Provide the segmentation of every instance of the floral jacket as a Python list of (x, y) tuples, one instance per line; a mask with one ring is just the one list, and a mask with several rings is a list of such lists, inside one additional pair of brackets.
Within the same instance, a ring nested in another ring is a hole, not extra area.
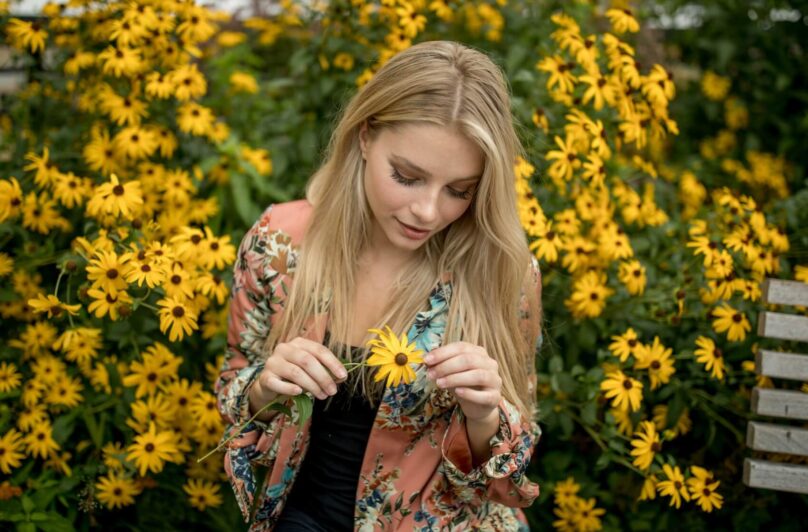
[[(474, 469), (463, 414), (450, 392), (429, 386), (423, 366), (417, 370), (415, 382), (385, 389), (368, 441), (356, 493), (355, 531), (529, 530), (521, 507), (528, 507), (539, 494), (539, 487), (524, 474), (541, 431), (535, 421), (520, 416), (516, 408), (504, 398), (500, 404), (500, 428), (490, 441), (492, 457)], [(227, 424), (225, 439), (250, 417), (247, 390), (262, 368), (261, 347), (272, 325), (283, 310), (297, 260), (297, 250), (311, 206), (304, 200), (270, 206), (242, 240), (234, 270), (226, 356), (215, 386), (219, 409)], [(289, 400), (291, 415), (279, 413), (267, 423), (254, 422), (228, 444), (223, 462), (242, 512), (254, 531), (272, 530), (280, 517), (284, 503), (308, 448), (310, 419), (299, 429), (294, 404)], [(429, 298), (430, 308), (417, 315), (407, 335), (425, 353), (441, 345), (452, 282), (447, 274), (433, 289)], [(322, 342), (326, 317), (313, 318), (310, 338)], [(535, 259), (532, 268), (536, 289), (540, 291), (540, 274)], [(532, 319), (524, 309), (521, 320)]]

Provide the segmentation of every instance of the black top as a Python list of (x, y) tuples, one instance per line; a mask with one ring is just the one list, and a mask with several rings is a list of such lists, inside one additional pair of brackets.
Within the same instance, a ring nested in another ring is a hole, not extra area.
[[(371, 406), (361, 393), (351, 396), (353, 371), (348, 380), (337, 385), (337, 392), (326, 409), (327, 399), (322, 401), (315, 398), (310, 429), (310, 439), (309, 446), (275, 531), (282, 532), (320, 532), (353, 531), (355, 500), (360, 472), (368, 439), (376, 413), (376, 408)], [(351, 347), (352, 353), (358, 355), (362, 348)]]

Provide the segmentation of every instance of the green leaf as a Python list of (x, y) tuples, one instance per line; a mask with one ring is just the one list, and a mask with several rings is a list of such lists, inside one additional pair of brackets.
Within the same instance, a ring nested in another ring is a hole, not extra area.
[(299, 417), (298, 423), (301, 428), (311, 416), (313, 409), (313, 401), (310, 396), (304, 393), (292, 397), (297, 408)]
[(22, 501), (22, 507), (25, 514), (29, 514), (35, 509), (35, 505), (33, 501), (27, 496), (23, 494)]
[(259, 217), (261, 213), (259, 207), (255, 204), (247, 181), (247, 177), (239, 173), (232, 173), (230, 180), (230, 186), (236, 211), (246, 226), (251, 226)]
[(554, 354), (550, 359), (548, 366), (549, 372), (555, 374), (560, 373), (563, 369), (563, 359), (559, 356)]
[(36, 531), (36, 527), (33, 523), (29, 522), (24, 522), (17, 524), (17, 532), (34, 532)]
[(581, 417), (582, 421), (588, 425), (593, 425), (596, 423), (597, 413), (597, 404), (593, 401), (589, 401), (581, 410)]

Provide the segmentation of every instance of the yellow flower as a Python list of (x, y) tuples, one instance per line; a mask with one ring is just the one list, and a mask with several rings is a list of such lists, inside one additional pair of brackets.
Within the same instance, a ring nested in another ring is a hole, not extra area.
[(695, 340), (698, 347), (694, 352), (697, 362), (705, 365), (705, 370), (711, 371), (712, 377), (722, 381), (724, 377), (724, 365), (725, 363), (721, 349), (717, 348), (713, 340), (704, 336), (700, 336)]
[(656, 431), (654, 423), (650, 421), (642, 421), (638, 430), (634, 433), (634, 439), (630, 440), (633, 448), (630, 453), (634, 457), (633, 464), (641, 470), (645, 470), (649, 468), (655, 456), (661, 449), (661, 444), (659, 436)]
[(626, 375), (620, 370), (607, 373), (605, 380), (601, 384), (600, 389), (605, 393), (605, 398), (611, 398), (613, 407), (617, 409), (635, 411), (639, 409), (642, 401), (642, 390), (643, 386), (641, 382)]
[(682, 499), (686, 501), (690, 501), (690, 494), (687, 489), (684, 478), (678, 466), (671, 467), (669, 464), (663, 464), (663, 471), (668, 480), (658, 482), (656, 488), (659, 494), (671, 497), (670, 506), (675, 506), (677, 509), (680, 508)]
[(63, 405), (69, 408), (77, 406), (83, 399), (82, 391), (83, 387), (80, 380), (76, 378), (72, 378), (66, 375), (61, 375), (47, 390), (44, 399), (46, 403), (56, 405)]
[(12, 428), (0, 438), (0, 469), (5, 475), (10, 475), (13, 468), (17, 468), (22, 464), (21, 460), (26, 456), (22, 451), (24, 443), (21, 435), (16, 429)]
[(628, 32), (635, 33), (639, 31), (639, 24), (630, 9), (625, 8), (623, 9), (608, 9), (605, 14), (611, 23), (613, 28), (616, 33), (620, 34)]
[(718, 333), (727, 333), (727, 337), (729, 341), (743, 341), (746, 337), (747, 332), (751, 331), (751, 325), (745, 315), (726, 303), (712, 310), (712, 327)]
[(639, 261), (635, 260), (625, 261), (620, 264), (618, 275), (619, 280), (624, 284), (631, 295), (639, 295), (643, 294), (646, 284), (646, 269)]
[(222, 498), (219, 492), (219, 485), (214, 482), (191, 478), (184, 484), (183, 489), (188, 494), (190, 505), (201, 511), (205, 510), (209, 507), (216, 507), (222, 504)]
[(96, 317), (101, 318), (107, 315), (114, 321), (119, 318), (123, 309), (129, 309), (129, 305), (132, 303), (132, 299), (126, 290), (119, 290), (115, 292), (105, 290), (104, 288), (91, 288), (87, 290), (87, 295), (94, 300), (87, 307), (88, 312), (93, 313)]
[(653, 407), (653, 421), (658, 431), (664, 431), (665, 438), (672, 439), (678, 435), (688, 433), (692, 427), (692, 422), (690, 418), (688, 409), (684, 408), (671, 429), (665, 429), (668, 425), (668, 406), (663, 404), (658, 404)]
[(22, 375), (18, 372), (15, 364), (3, 361), (4, 362), (0, 362), (0, 393), (5, 393), (18, 388), (21, 382)]
[(129, 262), (131, 258), (131, 253), (125, 253), (121, 255), (117, 255), (114, 251), (99, 251), (86, 268), (88, 279), (93, 282), (93, 287), (98, 288), (113, 295), (126, 289), (128, 285), (125, 278), (130, 269)]
[(196, 311), (188, 304), (174, 297), (167, 297), (158, 301), (160, 322), (160, 329), (164, 334), (170, 327), (169, 338), (172, 342), (180, 340), (191, 333), (198, 328)]
[(63, 311), (67, 311), (71, 315), (77, 315), (81, 305), (79, 304), (69, 305), (62, 302), (53, 294), (38, 294), (36, 298), (30, 299), (26, 302), (35, 314), (42, 313), (47, 313), (48, 318), (61, 316)]
[(378, 339), (370, 340), (367, 344), (371, 349), (372, 354), (367, 360), (367, 366), (379, 366), (375, 376), (375, 381), (380, 381), (387, 377), (386, 386), (397, 386), (402, 382), (406, 385), (415, 379), (415, 373), (410, 364), (419, 364), (423, 362), (421, 350), (417, 350), (415, 344), (409, 344), (406, 334), (402, 334), (399, 340), (389, 326), (385, 326), (387, 332), (377, 329), (372, 329), (368, 331), (378, 335)]
[(87, 211), (91, 216), (96, 216), (102, 213), (114, 216), (122, 216), (126, 219), (132, 219), (136, 213), (139, 206), (143, 205), (143, 195), (140, 182), (136, 180), (121, 184), (114, 172), (110, 177), (110, 182), (97, 186), (95, 192), (87, 206)]
[(640, 344), (636, 331), (630, 327), (621, 335), (616, 335), (611, 337), (613, 341), (609, 346), (609, 350), (623, 362), (627, 360), (629, 356), (634, 356)]
[(565, 302), (565, 304), (575, 318), (593, 318), (599, 316), (605, 307), (607, 298), (613, 294), (613, 290), (606, 286), (606, 276), (603, 272), (589, 271), (574, 281), (572, 294)]
[(638, 499), (639, 501), (648, 500), (654, 500), (656, 497), (656, 486), (657, 480), (655, 475), (649, 475), (645, 480), (641, 489), (640, 497), (639, 495)]
[(9, 180), (0, 180), (0, 223), (9, 218), (17, 216), (20, 212), (23, 201), (23, 194), (19, 183), (16, 178), (10, 176)]
[(691, 473), (694, 475), (686, 481), (691, 497), (700, 507), (704, 511), (709, 513), (714, 509), (721, 509), (723, 502), (723, 497), (716, 492), (720, 482), (714, 480), (712, 473), (698, 466), (691, 466)]
[(666, 347), (660, 343), (659, 337), (655, 337), (652, 345), (643, 345), (637, 350), (635, 368), (638, 369), (647, 369), (649, 374), (652, 390), (658, 388), (661, 384), (665, 384), (670, 381), (671, 374), (675, 373), (674, 362), (672, 358), (672, 349)]
[(27, 452), (32, 456), (37, 456), (43, 459), (47, 458), (52, 452), (58, 451), (60, 447), (52, 437), (52, 427), (50, 421), (44, 421), (33, 426), (31, 432), (25, 435), (23, 439), (26, 445)]
[(108, 508), (113, 509), (134, 504), (135, 500), (134, 497), (139, 494), (141, 490), (132, 478), (125, 476), (123, 472), (111, 471), (107, 476), (101, 477), (95, 485), (98, 491), (97, 496), (98, 500)]
[(179, 67), (167, 73), (166, 77), (168, 82), (174, 86), (174, 97), (180, 101), (185, 101), (202, 97), (207, 92), (207, 83), (205, 78), (194, 63), (190, 63)]
[(6, 32), (14, 47), (21, 49), (29, 49), (31, 53), (36, 53), (44, 50), (48, 34), (42, 26), (41, 22), (30, 22), (15, 18), (10, 19), (6, 28)]
[(180, 130), (193, 135), (202, 136), (209, 134), (213, 130), (214, 120), (214, 116), (211, 110), (194, 102), (187, 102), (179, 107), (177, 114), (177, 124)]
[(714, 72), (707, 70), (701, 80), (701, 86), (703, 94), (709, 99), (715, 101), (719, 101), (724, 100), (729, 92), (731, 84), (731, 80), (728, 78), (720, 76)]
[(165, 461), (176, 461), (181, 458), (176, 446), (176, 434), (171, 430), (157, 432), (155, 424), (151, 423), (148, 431), (134, 437), (134, 442), (127, 447), (128, 453), (126, 458), (134, 463), (142, 477), (149, 471), (159, 473), (163, 469)]
[(231, 73), (229, 80), (231, 86), (235, 92), (242, 92), (252, 94), (257, 93), (259, 89), (255, 77), (248, 73), (239, 71)]
[(572, 499), (577, 496), (581, 486), (575, 481), (574, 477), (571, 476), (563, 481), (559, 481), (555, 486), (553, 491), (555, 504), (560, 505), (569, 504)]

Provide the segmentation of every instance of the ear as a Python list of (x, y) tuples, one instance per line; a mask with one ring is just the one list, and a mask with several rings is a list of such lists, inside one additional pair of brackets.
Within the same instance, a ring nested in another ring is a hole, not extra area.
[(359, 136), (360, 148), (361, 149), (363, 158), (366, 159), (367, 157), (367, 121), (364, 121), (360, 126), (359, 132)]

